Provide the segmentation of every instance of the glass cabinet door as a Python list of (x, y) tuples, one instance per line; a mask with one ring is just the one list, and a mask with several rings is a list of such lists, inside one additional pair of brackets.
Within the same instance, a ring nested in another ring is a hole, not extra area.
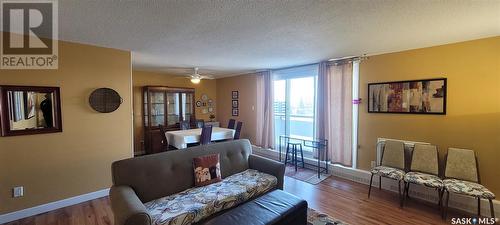
[(157, 126), (161, 124), (164, 124), (165, 116), (165, 105), (164, 101), (165, 93), (163, 92), (158, 92), (152, 91), (151, 93), (150, 91), (151, 107), (150, 111), (151, 113), (151, 126)]
[(195, 121), (191, 121), (194, 113), (193, 110), (193, 105), (194, 103), (192, 102), (193, 98), (193, 94), (191, 93), (182, 93), (182, 101), (183, 103), (182, 108), (182, 112), (183, 120), (186, 121), (190, 122), (194, 122)]
[(173, 126), (179, 123), (180, 121), (180, 108), (179, 93), (167, 93), (167, 111), (168, 109), (167, 122), (168, 122), (167, 126)]

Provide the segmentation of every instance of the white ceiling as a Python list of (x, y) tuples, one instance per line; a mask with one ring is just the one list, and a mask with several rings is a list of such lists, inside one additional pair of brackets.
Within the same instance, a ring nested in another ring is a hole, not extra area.
[(275, 0), (229, 0), (197, 1), (193, 0), (163, 1), (119, 1), (59, 0), (59, 39), (133, 51), (133, 69), (164, 72), (181, 73), (192, 72), (181, 68), (200, 66), (200, 73), (226, 76), (268, 68), (273, 69), (317, 62), (325, 59), (365, 54), (383, 53), (430, 46), (500, 35), (500, 0), (435, 0), (431, 1), (417, 0), (372, 0), (332, 1), (294, 0), (289, 1)]

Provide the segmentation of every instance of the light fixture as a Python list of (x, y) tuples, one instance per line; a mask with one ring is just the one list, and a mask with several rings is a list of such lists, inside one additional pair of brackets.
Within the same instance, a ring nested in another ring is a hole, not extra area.
[(192, 77), (191, 80), (192, 83), (195, 84), (199, 84), (201, 80), (200, 78), (196, 77)]

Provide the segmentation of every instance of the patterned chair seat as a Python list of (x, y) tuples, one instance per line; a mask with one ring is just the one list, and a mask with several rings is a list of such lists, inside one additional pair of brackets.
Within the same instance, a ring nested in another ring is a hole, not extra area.
[(385, 177), (397, 180), (402, 180), (405, 174), (406, 173), (402, 170), (390, 167), (382, 166), (376, 166), (378, 167), (374, 167), (371, 171), (372, 174), (374, 174)]
[(488, 199), (494, 199), (495, 195), (485, 187), (483, 185), (473, 182), (464, 181), (455, 179), (445, 179), (443, 182), (446, 189), (450, 192), (461, 194)]
[(437, 188), (439, 189), (443, 187), (443, 181), (437, 176), (429, 174), (418, 172), (407, 172), (404, 177), (404, 181), (410, 183), (422, 185), (433, 188)]
[(260, 172), (256, 170), (249, 169), (245, 171), (228, 177), (220, 182), (201, 187), (191, 188), (176, 194), (164, 197), (145, 203), (146, 208), (151, 216), (154, 225), (188, 225), (199, 221), (213, 214), (238, 205), (248, 200), (268, 192), (277, 186), (277, 178), (271, 175)]

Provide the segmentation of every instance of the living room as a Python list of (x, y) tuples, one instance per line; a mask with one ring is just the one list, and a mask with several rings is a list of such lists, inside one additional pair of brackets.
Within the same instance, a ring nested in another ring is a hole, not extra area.
[[(500, 208), (495, 196), (500, 190), (498, 156), (500, 121), (500, 1), (411, 1), (167, 1), (163, 2), (81, 1), (45, 1), (51, 8), (34, 8), (38, 13), (24, 15), (36, 21), (23, 30), (23, 17), (15, 17), (30, 5), (2, 3), (2, 31), (2, 63), (0, 69), (0, 224), (235, 224), (343, 224), (463, 224), (461, 219), (494, 224)], [(167, 201), (189, 192), (200, 194), (205, 205), (186, 209), (172, 208), (174, 203), (181, 205), (194, 200)], [(51, 49), (50, 57), (30, 64), (24, 56), (47, 56), (23, 46), (34, 41)], [(202, 182), (203, 171), (196, 171), (196, 162), (207, 169), (209, 182)], [(219, 186), (238, 194), (238, 201), (220, 203), (235, 196), (220, 190)], [(430, 174), (425, 177), (412, 177), (416, 172)], [(244, 179), (246, 190), (236, 187)], [(219, 191), (223, 194), (212, 196), (206, 194)]]

